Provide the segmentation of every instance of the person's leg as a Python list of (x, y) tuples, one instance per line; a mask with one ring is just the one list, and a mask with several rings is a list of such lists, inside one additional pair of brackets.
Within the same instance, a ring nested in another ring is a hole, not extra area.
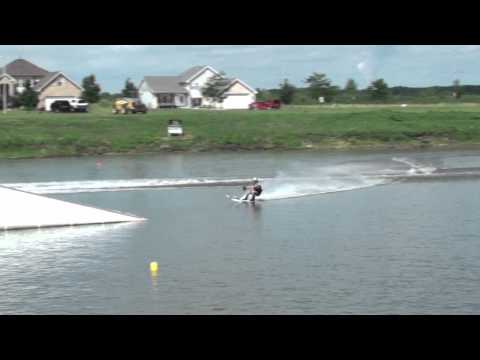
[(255, 200), (255, 192), (252, 192), (251, 195), (250, 201), (254, 202)]

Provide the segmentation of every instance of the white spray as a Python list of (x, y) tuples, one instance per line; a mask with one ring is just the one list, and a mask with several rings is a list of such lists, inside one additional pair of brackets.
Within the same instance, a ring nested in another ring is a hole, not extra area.
[(384, 184), (391, 181), (386, 179), (363, 174), (364, 171), (368, 171), (368, 167), (360, 165), (348, 164), (342, 165), (329, 166), (310, 170), (308, 176), (297, 175), (291, 176), (283, 172), (279, 172), (275, 178), (264, 181), (264, 192), (260, 197), (265, 200), (272, 200), (324, 194), (359, 189)]
[(408, 159), (404, 158), (397, 158), (395, 157), (391, 160), (398, 162), (403, 163), (411, 167), (407, 170), (407, 174), (410, 175), (427, 174), (431, 174), (435, 171), (438, 170), (434, 167), (418, 163)]

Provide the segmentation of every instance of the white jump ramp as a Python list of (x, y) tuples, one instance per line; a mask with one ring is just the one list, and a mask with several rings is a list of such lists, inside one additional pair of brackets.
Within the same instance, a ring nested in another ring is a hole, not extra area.
[(132, 222), (145, 221), (147, 219), (134, 216), (77, 204), (51, 198), (27, 192), (0, 186), (0, 231), (5, 230), (12, 230), (81, 225)]

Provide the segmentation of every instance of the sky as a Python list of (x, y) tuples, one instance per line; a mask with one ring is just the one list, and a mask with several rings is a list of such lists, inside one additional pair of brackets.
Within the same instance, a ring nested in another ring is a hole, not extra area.
[(61, 71), (79, 83), (87, 75), (94, 74), (103, 91), (118, 92), (123, 88), (126, 79), (130, 78), (137, 85), (144, 76), (161, 75), (177, 75), (192, 66), (199, 65), (209, 65), (218, 70), (225, 71), (228, 77), (238, 78), (255, 88), (274, 88), (286, 78), (296, 86), (305, 86), (304, 81), (313, 72), (325, 73), (334, 84), (343, 87), (349, 78), (353, 78), (362, 89), (375, 79), (383, 78), (389, 86), (405, 86), (418, 87), (438, 85), (451, 85), (454, 79), (460, 79), (461, 84), (480, 84), (480, 45), (44, 45), (0, 45), (0, 67), (20, 57), (50, 71)]

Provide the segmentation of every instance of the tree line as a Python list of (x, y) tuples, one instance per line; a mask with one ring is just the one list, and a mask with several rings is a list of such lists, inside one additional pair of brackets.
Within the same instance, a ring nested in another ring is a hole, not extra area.
[(315, 72), (304, 80), (305, 87), (296, 87), (287, 79), (283, 80), (276, 89), (258, 89), (257, 101), (278, 100), (285, 104), (312, 104), (337, 102), (342, 103), (369, 103), (367, 102), (379, 103), (404, 100), (413, 101), (429, 101), (433, 102), (448, 99), (458, 100), (465, 95), (477, 95), (477, 101), (480, 101), (480, 86), (472, 85), (461, 85), (458, 79), (454, 81), (452, 86), (438, 86), (419, 88), (414, 88), (398, 86), (390, 88), (384, 79), (380, 78), (372, 81), (366, 89), (359, 89), (356, 82), (353, 78), (348, 79), (343, 89), (333, 84), (326, 74)]
[(134, 98), (138, 98), (138, 89), (129, 77), (126, 79), (124, 87), (121, 91), (121, 93), (116, 93), (112, 94), (108, 92), (102, 92), (100, 85), (96, 81), (95, 75), (92, 75), (85, 77), (82, 82), (83, 91), (82, 96), (83, 99), (90, 103), (96, 103), (102, 99), (110, 101), (120, 97)]
[[(312, 104), (337, 102), (342, 103), (350, 103), (387, 102), (396, 100), (433, 102), (448, 99), (458, 100), (465, 95), (469, 96), (474, 95), (479, 96), (475, 100), (480, 102), (480, 85), (461, 85), (458, 79), (454, 80), (452, 86), (436, 86), (420, 88), (415, 88), (400, 86), (390, 88), (383, 78), (372, 81), (366, 89), (359, 89), (355, 79), (349, 78), (343, 88), (333, 84), (331, 80), (323, 73), (315, 72), (304, 80), (305, 87), (296, 87), (288, 79), (284, 79), (276, 89), (258, 89), (257, 101), (278, 100), (285, 104)], [(128, 77), (120, 93), (103, 92), (93, 73), (81, 79), (83, 91), (81, 97), (89, 103), (96, 103), (101, 100), (112, 101), (119, 97), (138, 98), (138, 89)], [(38, 94), (32, 87), (30, 83), (26, 82), (25, 89), (15, 100), (15, 106), (21, 106), (27, 109), (34, 109), (38, 102)], [(225, 84), (224, 72), (209, 81), (203, 90), (205, 96), (216, 98)]]

